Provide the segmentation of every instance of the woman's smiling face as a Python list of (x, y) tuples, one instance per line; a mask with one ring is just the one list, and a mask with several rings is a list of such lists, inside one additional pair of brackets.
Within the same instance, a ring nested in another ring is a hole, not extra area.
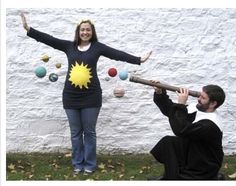
[(92, 33), (93, 35), (92, 30), (92, 28), (90, 24), (88, 23), (82, 23), (80, 26), (80, 28), (79, 35), (82, 42), (90, 42), (91, 37), (92, 39)]

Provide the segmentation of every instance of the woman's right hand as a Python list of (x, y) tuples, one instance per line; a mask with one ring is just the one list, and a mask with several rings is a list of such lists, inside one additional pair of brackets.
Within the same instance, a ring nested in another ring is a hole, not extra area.
[(20, 15), (21, 17), (24, 29), (28, 32), (30, 29), (30, 28), (27, 23), (24, 13), (22, 12)]

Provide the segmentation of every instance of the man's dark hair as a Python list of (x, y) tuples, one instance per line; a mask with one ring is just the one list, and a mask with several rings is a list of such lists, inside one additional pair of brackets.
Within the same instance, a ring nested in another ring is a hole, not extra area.
[(215, 109), (222, 105), (224, 103), (225, 97), (225, 93), (223, 89), (217, 85), (208, 85), (203, 87), (203, 91), (208, 95), (210, 103), (211, 102), (215, 101), (217, 102), (217, 106), (216, 104)]

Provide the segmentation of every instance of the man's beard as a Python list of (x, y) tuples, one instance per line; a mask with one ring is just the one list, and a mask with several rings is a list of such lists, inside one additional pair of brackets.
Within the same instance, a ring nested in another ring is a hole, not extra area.
[(209, 104), (211, 104), (209, 102), (205, 104), (201, 104), (199, 101), (198, 104), (196, 106), (199, 111), (204, 112), (209, 108)]

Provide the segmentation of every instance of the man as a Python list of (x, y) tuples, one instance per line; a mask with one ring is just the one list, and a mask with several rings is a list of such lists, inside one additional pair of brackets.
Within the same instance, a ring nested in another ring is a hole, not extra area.
[(188, 89), (180, 88), (180, 92), (177, 93), (178, 99), (178, 103), (173, 103), (172, 101), (163, 89), (155, 88), (154, 101), (164, 115), (168, 117), (171, 128), (175, 136), (166, 136), (161, 139), (150, 152), (155, 158), (159, 162), (164, 164), (165, 171), (162, 180), (208, 180), (217, 179), (218, 172), (221, 167), (224, 155), (222, 147), (222, 136), (223, 134), (220, 126), (220, 122), (218, 114), (216, 110), (220, 105), (222, 105), (225, 99), (225, 94), (222, 88), (216, 85), (208, 85), (203, 87), (200, 97), (198, 99), (198, 104), (192, 104), (186, 107), (186, 103), (188, 98)]

